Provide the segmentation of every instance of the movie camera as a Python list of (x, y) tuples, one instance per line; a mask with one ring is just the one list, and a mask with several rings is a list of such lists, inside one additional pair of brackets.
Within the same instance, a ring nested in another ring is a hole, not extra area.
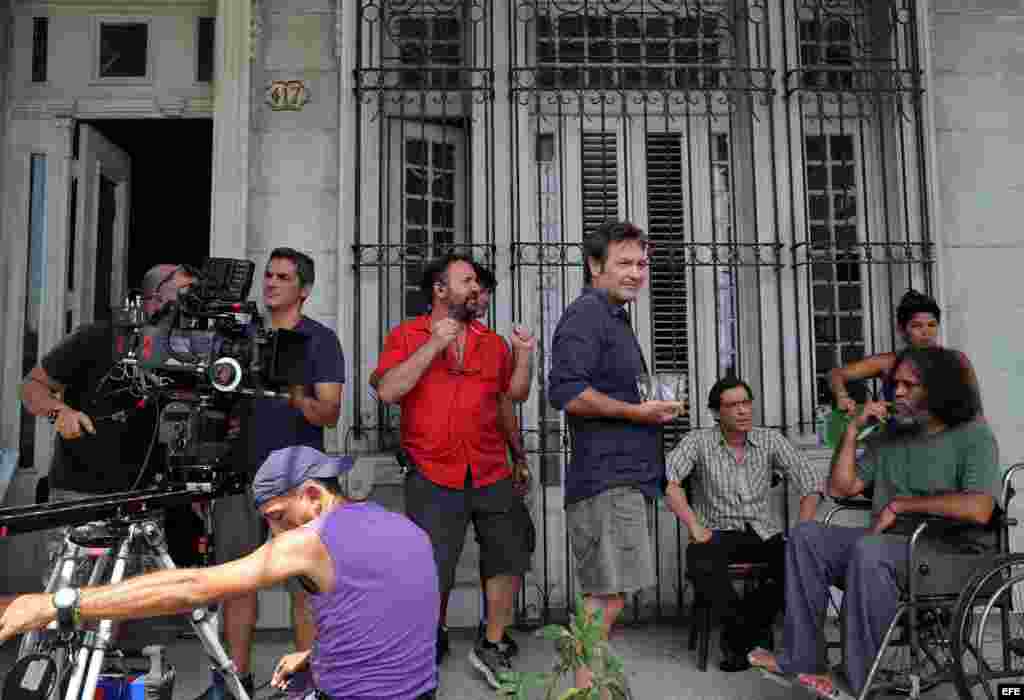
[(216, 464), (228, 451), (228, 415), (237, 397), (286, 399), (288, 386), (305, 384), (306, 336), (294, 330), (267, 328), (254, 302), (248, 299), (256, 265), (252, 261), (210, 257), (201, 270), (187, 269), (195, 278), (192, 285), (179, 291), (177, 298), (147, 319), (140, 296), (130, 297), (116, 315), (116, 375), (128, 384), (140, 407), (154, 399), (160, 403), (159, 440), (167, 449), (168, 470), (203, 471)]

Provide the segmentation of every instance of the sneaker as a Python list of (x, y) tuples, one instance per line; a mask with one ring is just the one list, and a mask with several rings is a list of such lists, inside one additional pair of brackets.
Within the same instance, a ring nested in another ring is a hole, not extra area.
[[(227, 684), (225, 679), (221, 673), (214, 671), (212, 675), (212, 681), (210, 686), (194, 700), (234, 700), (234, 694), (227, 688)], [(239, 676), (243, 687), (251, 700), (254, 693), (254, 679), (252, 673)]]
[(505, 631), (499, 644), (499, 646), (509, 660), (519, 654), (519, 647), (516, 641)]
[(488, 683), (496, 690), (500, 688), (499, 674), (512, 671), (509, 660), (499, 645), (492, 643), (485, 639), (477, 642), (469, 654), (470, 663), (483, 674)]
[[(503, 634), (502, 638), (498, 644), (504, 654), (510, 659), (518, 655), (519, 651), (518, 643), (510, 636), (506, 630)], [(486, 625), (482, 621), (478, 626), (477, 641), (484, 639), (486, 631)]]
[(450, 648), (448, 632), (448, 628), (442, 625), (438, 627), (436, 651), (437, 653), (437, 665), (440, 666), (445, 656), (450, 652)]

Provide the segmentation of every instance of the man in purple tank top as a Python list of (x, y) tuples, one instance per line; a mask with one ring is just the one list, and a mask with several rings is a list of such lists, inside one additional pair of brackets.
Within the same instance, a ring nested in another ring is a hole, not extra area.
[[(352, 459), (330, 457), (306, 445), (273, 451), (258, 471), (251, 486), (255, 503), (275, 536), (249, 556), (214, 567), (158, 571), (111, 585), (78, 590), (76, 611), (81, 620), (137, 618), (182, 613), (219, 600), (269, 587), (296, 576), (309, 591), (317, 634), (313, 649), (284, 656), (275, 669), (271, 683), (279, 688), (293, 690), (289, 680), (308, 669), (320, 696), (332, 700), (372, 698), (419, 700), (433, 697), (437, 684), (435, 637), (438, 623), (439, 591), (432, 546), (426, 534), (403, 515), (390, 512), (375, 503), (350, 501), (337, 478), (352, 468)], [(42, 628), (57, 619), (51, 594), (20, 595), (0, 617), (0, 644), (19, 633)]]

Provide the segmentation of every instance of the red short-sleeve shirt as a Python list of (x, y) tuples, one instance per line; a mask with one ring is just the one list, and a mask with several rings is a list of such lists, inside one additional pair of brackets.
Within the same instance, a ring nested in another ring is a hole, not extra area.
[[(475, 320), (468, 326), (463, 366), (460, 371), (451, 350), (438, 354), (413, 388), (401, 399), (401, 442), (425, 477), (436, 484), (455, 489), (464, 489), (467, 467), (471, 469), (473, 487), (485, 486), (510, 477), (505, 438), (498, 421), (499, 398), (508, 391), (513, 367), (509, 348), (501, 337)], [(431, 316), (424, 315), (403, 323), (389, 333), (375, 373), (378, 377), (408, 359), (431, 338)]]

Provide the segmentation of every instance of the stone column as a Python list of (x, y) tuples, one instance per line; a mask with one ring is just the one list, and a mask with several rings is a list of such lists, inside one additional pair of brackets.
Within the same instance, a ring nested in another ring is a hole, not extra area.
[(246, 251), (249, 187), (249, 154), (251, 101), (251, 63), (255, 41), (253, 20), (254, 12), (252, 0), (218, 0), (215, 43), (216, 49), (215, 77), (211, 235), (211, 256), (242, 257)]

